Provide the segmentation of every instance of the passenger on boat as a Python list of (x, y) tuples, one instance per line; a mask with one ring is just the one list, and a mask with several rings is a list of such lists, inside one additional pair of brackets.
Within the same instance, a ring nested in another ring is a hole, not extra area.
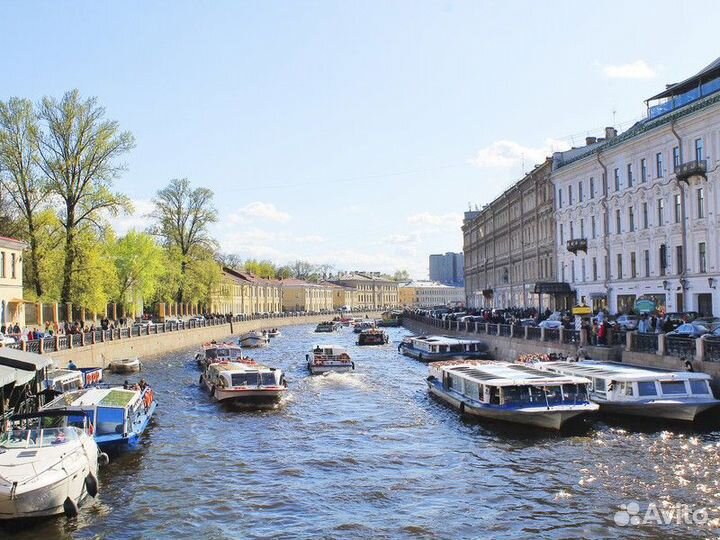
[(55, 439), (53, 440), (52, 444), (63, 444), (68, 441), (67, 440), (65, 436), (64, 430), (60, 430), (56, 435)]
[(78, 369), (76, 364), (71, 360), (70, 360), (68, 364), (68, 369), (71, 370), (76, 370)]
[(694, 368), (693, 367), (692, 362), (684, 357), (682, 357), (681, 360), (684, 364), (686, 372), (694, 372)]
[(148, 386), (145, 380), (141, 378), (138, 384), (140, 390), (142, 391)]
[(123, 389), (131, 389), (131, 383), (127, 380), (125, 380), (123, 384)]

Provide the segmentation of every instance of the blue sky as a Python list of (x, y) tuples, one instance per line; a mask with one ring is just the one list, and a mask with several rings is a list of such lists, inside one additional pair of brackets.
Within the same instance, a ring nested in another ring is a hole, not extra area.
[(84, 95), (97, 96), (111, 117), (136, 136), (137, 146), (127, 158), (128, 170), (116, 185), (136, 201), (137, 214), (116, 221), (120, 230), (145, 227), (150, 198), (173, 177), (185, 177), (214, 191), (221, 220), (213, 231), (225, 251), (282, 263), (298, 259), (333, 264), (339, 269), (409, 270), (414, 277), (426, 278), (428, 254), (462, 249), (461, 218), (469, 203), (481, 205), (492, 200), (553, 149), (582, 144), (586, 135), (597, 135), (614, 122), (622, 131), (644, 114), (644, 99), (712, 62), (719, 52), (711, 47), (719, 8), (716, 2), (547, 2), (295, 1), (40, 2), (4, 0), (0, 5), (0, 100), (14, 95), (36, 99), (78, 87)]

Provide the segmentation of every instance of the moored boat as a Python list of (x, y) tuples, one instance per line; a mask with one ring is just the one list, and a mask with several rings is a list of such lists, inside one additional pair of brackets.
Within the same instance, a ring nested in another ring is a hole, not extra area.
[(386, 332), (382, 330), (378, 329), (368, 329), (363, 331), (359, 333), (357, 345), (361, 346), (370, 345), (383, 345), (389, 343), (389, 338)]
[(488, 345), (479, 340), (461, 339), (449, 336), (413, 336), (405, 338), (398, 347), (399, 352), (412, 358), (426, 362), (446, 360), (455, 358), (482, 359), (488, 358)]
[(331, 372), (347, 372), (355, 369), (355, 365), (350, 356), (345, 348), (335, 345), (318, 345), (307, 354), (306, 357), (308, 368), (311, 374), (319, 374)]
[(112, 373), (128, 374), (138, 372), (142, 369), (142, 364), (138, 357), (128, 358), (110, 361), (108, 368)]
[(46, 391), (50, 394), (58, 394), (78, 390), (85, 387), (100, 383), (102, 380), (102, 368), (90, 368), (68, 369), (56, 368), (48, 371), (46, 375), (45, 384)]
[(502, 362), (470, 360), (459, 360), (430, 363), (427, 381), (429, 392), (459, 409), (463, 413), (479, 417), (550, 429), (558, 430), (569, 420), (598, 410), (597, 404), (590, 402), (588, 395), (589, 379), (543, 371), (524, 365)]
[(600, 406), (600, 411), (607, 413), (693, 422), (699, 413), (718, 405), (720, 401), (714, 398), (710, 386), (711, 376), (704, 373), (668, 370), (630, 365), (622, 363), (586, 360), (577, 362), (543, 362), (535, 365), (541, 369), (556, 373), (585, 377), (591, 380), (590, 391), (590, 399)]
[(258, 406), (274, 404), (280, 400), (287, 390), (287, 385), (283, 372), (279, 369), (256, 364), (251, 364), (244, 362), (221, 362), (208, 365), (206, 369), (200, 378), (200, 382), (210, 393), (213, 398), (220, 402), (229, 404)]
[(17, 423), (0, 435), (0, 519), (31, 518), (55, 515), (65, 513), (69, 518), (77, 515), (79, 506), (88, 495), (95, 496), (98, 491), (97, 475), (99, 454), (98, 446), (88, 431), (88, 424), (81, 412), (76, 415), (85, 420), (80, 427), (70, 426), (46, 427), (47, 421), (61, 422), (67, 414), (61, 411), (46, 411), (13, 416), (10, 421)]
[(338, 327), (337, 323), (330, 321), (326, 321), (318, 324), (315, 329), (315, 333), (330, 333), (336, 331)]
[(269, 338), (266, 333), (258, 330), (247, 332), (241, 335), (238, 340), (238, 344), (243, 347), (248, 348), (258, 348), (267, 346), (269, 343)]
[(157, 406), (153, 390), (142, 382), (143, 386), (135, 385), (129, 388), (107, 385), (89, 388), (63, 394), (45, 406), (42, 411), (64, 411), (71, 413), (68, 418), (70, 424), (78, 420), (72, 413), (85, 413), (92, 427), (95, 440), (102, 450), (114, 450), (136, 446), (140, 437), (146, 429)]

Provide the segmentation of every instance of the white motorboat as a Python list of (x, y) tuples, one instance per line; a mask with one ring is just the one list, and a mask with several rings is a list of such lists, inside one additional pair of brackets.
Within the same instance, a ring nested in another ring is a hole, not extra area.
[(269, 338), (279, 337), (281, 336), (281, 332), (279, 329), (275, 328), (271, 329), (266, 331)]
[(330, 372), (347, 372), (355, 369), (355, 365), (350, 356), (345, 348), (335, 345), (318, 345), (313, 349), (306, 356), (309, 371), (313, 374), (320, 374)]
[(220, 402), (243, 405), (267, 405), (272, 404), (280, 400), (287, 390), (287, 385), (282, 370), (247, 362), (220, 362), (209, 364), (200, 379), (200, 384), (206, 387), (213, 398)]
[(117, 373), (124, 374), (138, 372), (142, 370), (142, 364), (138, 357), (132, 358), (127, 358), (116, 360), (111, 361), (107, 368), (113, 373)]
[[(42, 427), (42, 422), (33, 426), (27, 422), (67, 417), (69, 413), (62, 411), (47, 411), (13, 416), (10, 421), (26, 421), (25, 427), (13, 427), (0, 435), (0, 519), (28, 518), (60, 514), (64, 513), (70, 517), (75, 516), (81, 503), (88, 495), (94, 496), (98, 493), (97, 473), (99, 456), (107, 460), (106, 454), (100, 454), (96, 443), (87, 430), (72, 426), (64, 427)], [(81, 416), (83, 412), (73, 411), (74, 416)]]
[(535, 365), (542, 369), (557, 373), (586, 377), (591, 380), (590, 391), (590, 399), (599, 405), (601, 412), (617, 414), (693, 422), (698, 414), (720, 403), (713, 395), (710, 386), (711, 376), (704, 373), (668, 370), (630, 365), (616, 362), (588, 361), (570, 362), (560, 361), (558, 362), (542, 362)]
[(413, 336), (404, 338), (398, 347), (398, 351), (407, 356), (426, 362), (430, 362), (460, 358), (475, 359), (483, 359), (488, 357), (488, 345), (480, 340), (464, 339), (457, 338), (450, 336), (431, 336)]
[(550, 429), (559, 430), (568, 420), (598, 410), (598, 405), (589, 401), (588, 393), (589, 379), (543, 371), (524, 365), (502, 362), (470, 360), (434, 362), (429, 365), (428, 388), (431, 393), (469, 415)]
[(238, 344), (243, 347), (248, 348), (258, 348), (267, 346), (269, 343), (269, 338), (267, 333), (257, 330), (247, 332), (241, 335), (238, 340)]
[(202, 351), (196, 354), (195, 358), (199, 366), (204, 370), (210, 363), (229, 361), (241, 361), (243, 358), (242, 349), (239, 344), (223, 342), (225, 343), (210, 342), (203, 345)]

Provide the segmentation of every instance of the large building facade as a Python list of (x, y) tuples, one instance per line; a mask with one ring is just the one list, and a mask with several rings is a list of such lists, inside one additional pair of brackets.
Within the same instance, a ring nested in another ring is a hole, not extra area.
[(283, 311), (309, 311), (316, 312), (333, 310), (333, 288), (327, 284), (323, 283), (311, 283), (303, 280), (295, 279), (286, 279), (282, 281), (282, 307)]
[(281, 311), (282, 297), (281, 281), (259, 278), (249, 273), (228, 268), (223, 268), (223, 277), (221, 283), (211, 294), (211, 300), (210, 311), (214, 313), (228, 313), (250, 315), (258, 313), (277, 313)]
[(25, 324), (25, 313), (23, 295), (23, 282), (22, 253), (26, 246), (24, 242), (15, 239), (0, 237), (0, 323), (4, 325), (18, 323), (22, 328)]
[(464, 283), (464, 253), (457, 253), (448, 252), (444, 254), (434, 254), (429, 256), (429, 276), (431, 281), (435, 281), (445, 285), (454, 286), (462, 286)]
[(720, 296), (717, 291), (720, 274), (720, 245), (718, 213), (720, 209), (720, 174), (716, 171), (720, 156), (720, 63), (719, 59), (703, 71), (648, 100), (648, 116), (620, 135), (608, 127), (604, 139), (588, 138), (586, 147), (555, 154), (552, 177), (557, 211), (557, 280), (568, 284), (573, 292), (573, 301), (614, 312), (632, 312), (638, 299), (652, 300), (661, 312), (697, 311), (705, 315), (720, 313)]
[(461, 287), (454, 287), (446, 285), (433, 281), (424, 281), (420, 280), (401, 284), (399, 286), (399, 297), (401, 306), (415, 308), (427, 308), (431, 307), (464, 304), (465, 300), (465, 290)]
[(335, 284), (355, 290), (355, 294), (356, 308), (367, 309), (380, 309), (397, 307), (399, 304), (398, 283), (390, 279), (369, 273), (354, 273), (341, 276), (331, 281)]
[(496, 199), (478, 211), (466, 212), (462, 228), (463, 236), (465, 287), (467, 305), (474, 308), (541, 307), (554, 307), (555, 298), (544, 285), (555, 281), (556, 255), (553, 191), (550, 179), (553, 160), (549, 159), (539, 165)]

